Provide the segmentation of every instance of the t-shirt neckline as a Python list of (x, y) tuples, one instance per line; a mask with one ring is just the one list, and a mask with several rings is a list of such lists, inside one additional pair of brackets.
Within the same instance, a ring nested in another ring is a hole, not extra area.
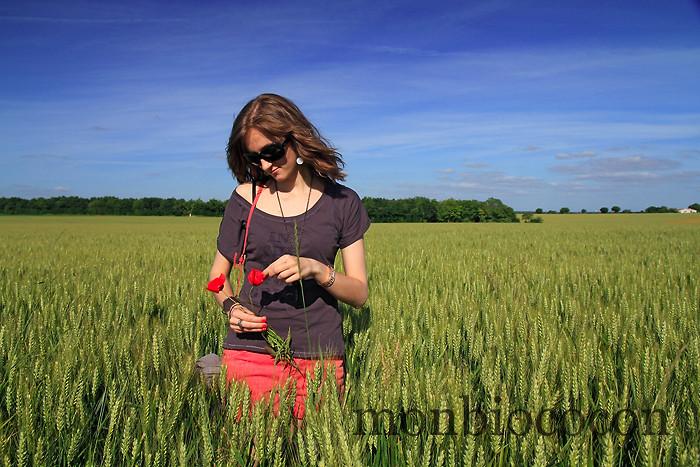
[[(326, 180), (320, 179), (323, 183), (323, 189), (320, 198), (312, 205), (308, 209), (308, 211), (302, 213), (294, 216), (284, 216), (284, 217), (268, 213), (256, 207), (255, 213), (259, 213), (268, 218), (279, 221), (301, 219), (305, 214), (308, 215), (317, 210), (317, 208), (324, 200), (327, 196), (328, 184)], [(233, 191), (238, 200), (249, 210), (252, 204), (247, 200), (235, 189)]]

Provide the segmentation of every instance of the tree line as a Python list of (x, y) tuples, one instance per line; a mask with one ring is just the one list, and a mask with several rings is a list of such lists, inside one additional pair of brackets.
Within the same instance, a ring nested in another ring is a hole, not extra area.
[(0, 214), (20, 214), (39, 215), (43, 214), (104, 215), (125, 215), (178, 216), (195, 215), (206, 216), (219, 216), (223, 214), (225, 202), (214, 199), (207, 201), (170, 198), (147, 197), (141, 198), (119, 198), (111, 196), (85, 198), (74, 196), (62, 196), (58, 197), (25, 199), (16, 197), (0, 198)]
[(485, 201), (448, 199), (440, 201), (423, 197), (418, 197), (403, 199), (391, 199), (364, 197), (362, 201), (371, 219), (375, 222), (518, 222), (515, 211), (500, 200), (495, 198), (490, 198)]
[[(641, 213), (675, 213), (679, 211), (675, 208), (670, 208), (666, 206), (650, 206), (645, 209), (638, 212)], [(631, 213), (631, 209), (623, 209), (615, 204), (612, 208), (604, 207), (599, 208), (599, 212), (605, 214), (610, 212), (617, 213)], [(559, 211), (551, 210), (546, 211), (547, 214), (568, 214), (572, 212), (569, 207), (562, 207)], [(688, 208), (693, 209), (700, 212), (700, 203), (694, 203), (688, 206)], [(536, 214), (542, 214), (546, 212), (541, 208), (537, 208), (535, 211)], [(585, 214), (589, 212), (585, 209), (581, 209), (580, 213)]]
[[(58, 197), (25, 199), (16, 197), (0, 198), (0, 214), (16, 214), (31, 215), (54, 214), (180, 216), (222, 216), (227, 202), (214, 199), (204, 201), (200, 199), (192, 200), (153, 197), (137, 198), (120, 198), (109, 196), (86, 198), (74, 196), (62, 196)], [(366, 197), (362, 200), (372, 222), (518, 222), (515, 211), (498, 199), (490, 198), (485, 201), (448, 199), (439, 201), (422, 197), (403, 199), (391, 199)]]

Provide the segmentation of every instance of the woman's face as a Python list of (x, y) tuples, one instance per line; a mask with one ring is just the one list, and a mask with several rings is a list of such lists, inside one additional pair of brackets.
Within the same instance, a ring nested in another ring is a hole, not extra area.
[[(285, 156), (271, 163), (261, 158), (260, 165), (261, 169), (267, 174), (271, 176), (276, 182), (284, 181), (296, 176), (298, 169), (296, 162), (296, 153), (289, 143), (285, 148)], [(258, 152), (267, 145), (273, 143), (281, 143), (281, 141), (272, 141), (257, 129), (252, 128), (245, 133), (244, 142), (247, 151), (254, 152)]]

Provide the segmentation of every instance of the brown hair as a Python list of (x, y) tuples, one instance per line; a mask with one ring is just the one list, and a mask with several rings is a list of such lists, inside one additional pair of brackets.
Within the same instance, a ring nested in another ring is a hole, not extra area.
[(259, 168), (249, 164), (243, 155), (246, 150), (244, 139), (246, 132), (254, 127), (273, 142), (281, 142), (287, 135), (291, 135), (290, 142), (298, 155), (320, 175), (335, 181), (345, 179), (345, 173), (341, 170), (344, 165), (341, 154), (326, 140), (293, 102), (279, 95), (266, 93), (255, 97), (243, 107), (235, 119), (226, 150), (228, 166), (240, 184), (251, 181), (264, 182), (267, 178), (266, 174)]

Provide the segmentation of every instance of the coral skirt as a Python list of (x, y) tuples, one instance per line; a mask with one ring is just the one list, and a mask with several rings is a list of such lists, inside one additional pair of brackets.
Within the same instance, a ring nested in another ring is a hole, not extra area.
[[(306, 374), (310, 372), (311, 378), (315, 373), (316, 366), (321, 364), (321, 360), (296, 358), (294, 360), (300, 371), (282, 361), (275, 365), (273, 356), (266, 354), (241, 350), (223, 349), (222, 364), (226, 366), (227, 381), (235, 380), (245, 382), (251, 390), (251, 401), (255, 403), (266, 398), (275, 387), (281, 387), (289, 381), (296, 384), (296, 396), (293, 415), (300, 420), (304, 417), (307, 394), (307, 384)], [(336, 382), (340, 397), (343, 393), (345, 377), (343, 359), (323, 359), (327, 369), (334, 369)], [(278, 414), (279, 406), (279, 394), (275, 394), (274, 412)], [(326, 368), (323, 373), (324, 380), (326, 375)]]

